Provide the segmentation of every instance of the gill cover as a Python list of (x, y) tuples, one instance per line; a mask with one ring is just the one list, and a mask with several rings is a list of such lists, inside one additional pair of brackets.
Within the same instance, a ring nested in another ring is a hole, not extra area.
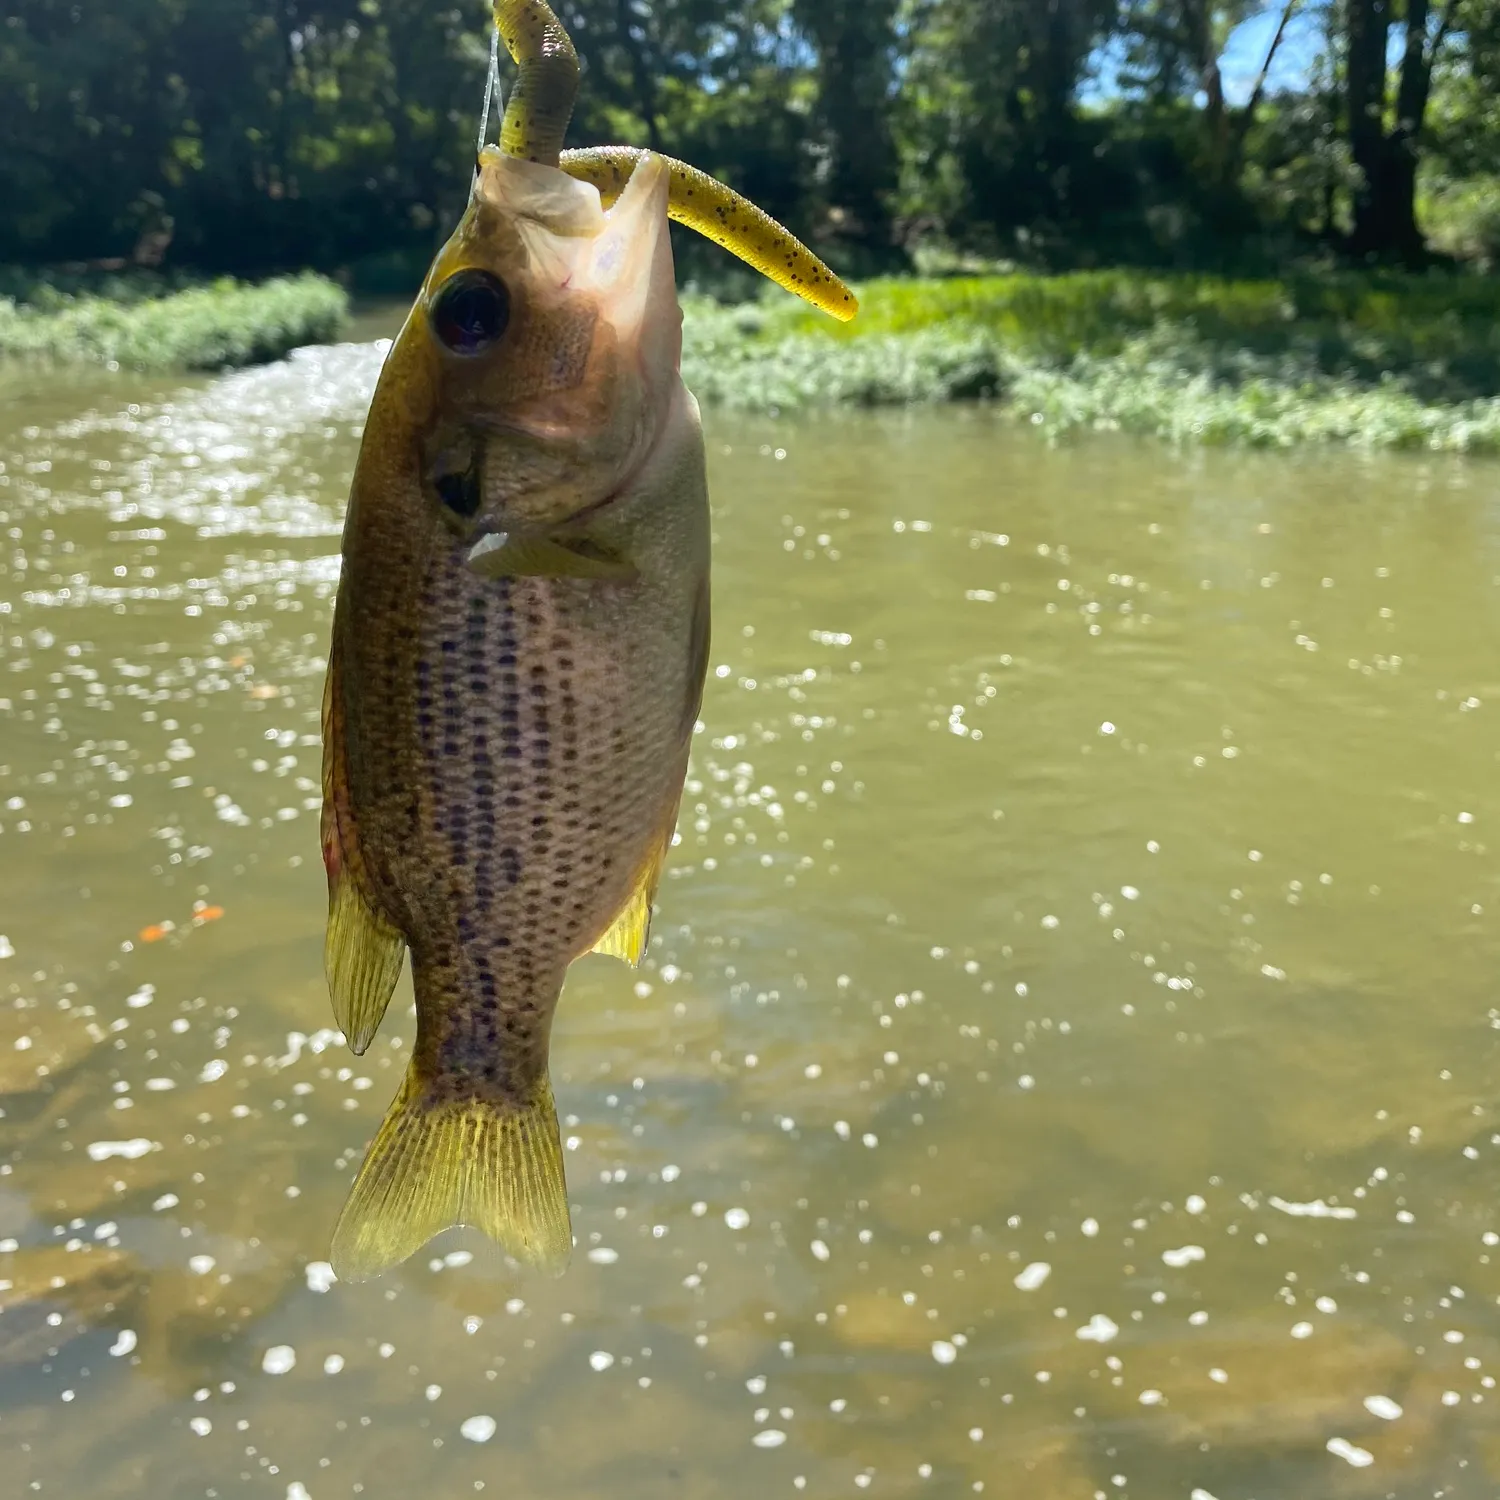
[[(493, 0), (495, 27), (519, 71), (501, 127), (501, 153), (553, 168), (593, 185), (608, 203), (625, 192), (645, 154), (636, 148), (613, 146), (563, 152), (562, 143), (578, 90), (578, 59), (568, 34), (545, 0)], [(858, 310), (857, 298), (835, 274), (782, 225), (726, 185), (683, 162), (661, 156), (668, 173), (667, 216), (713, 240), (782, 287), (843, 322), (852, 319)]]

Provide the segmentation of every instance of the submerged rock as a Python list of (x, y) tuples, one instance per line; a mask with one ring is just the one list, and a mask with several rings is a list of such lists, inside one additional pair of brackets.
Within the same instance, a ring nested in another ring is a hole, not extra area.
[(26, 1364), (49, 1355), (87, 1331), (107, 1321), (138, 1291), (146, 1276), (143, 1268), (131, 1257), (119, 1250), (85, 1245), (70, 1251), (63, 1244), (22, 1248), (0, 1257), (0, 1365)]

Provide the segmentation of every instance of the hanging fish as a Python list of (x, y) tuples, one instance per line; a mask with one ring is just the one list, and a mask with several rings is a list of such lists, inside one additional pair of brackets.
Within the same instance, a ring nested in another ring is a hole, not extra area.
[(346, 1281), (380, 1274), (452, 1224), (475, 1224), (518, 1259), (560, 1271), (573, 1244), (547, 1054), (551, 1022), (569, 963), (591, 949), (638, 963), (679, 803), (709, 655), (709, 518), (698, 407), (679, 377), (681, 330), (667, 218), (695, 226), (818, 306), (847, 319), (856, 306), (844, 285), (786, 231), (721, 184), (664, 156), (619, 147), (561, 153), (579, 74), (570, 39), (548, 7), (535, 0), (498, 0), (496, 27), (520, 70), (497, 148), (481, 149), (468, 211), (430, 269), (376, 387), (350, 494), (325, 696), (322, 843), (331, 897), (325, 959), (335, 1015), (357, 1055), (373, 1040), (409, 950), (419, 1019), (408, 1071), (359, 1172), (334, 1234), (332, 1265)]

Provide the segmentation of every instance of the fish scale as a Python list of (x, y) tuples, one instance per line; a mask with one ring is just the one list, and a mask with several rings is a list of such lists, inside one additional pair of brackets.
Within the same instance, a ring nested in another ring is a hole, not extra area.
[[(626, 902), (632, 872), (642, 861), (680, 787), (663, 768), (681, 755), (674, 724), (661, 725), (646, 696), (631, 700), (618, 642), (639, 637), (622, 610), (600, 613), (596, 587), (565, 580), (518, 579), (483, 582), (445, 559), (429, 586), (427, 629), (418, 662), (437, 663), (444, 707), (441, 718), (419, 742), (422, 826), (393, 871), (398, 887), (419, 890), (450, 881), (449, 931), (428, 929), (424, 941), (435, 952), (474, 954), (471, 971), (460, 964), (454, 999), (423, 1006), (424, 977), (421, 950), (414, 950), (423, 1035), (418, 1045), (434, 1047), (434, 1069), (484, 1074), (475, 1058), (487, 1045), (481, 1017), (501, 1008), (509, 1036), (544, 1065), (545, 1051), (528, 1045), (559, 983), (557, 953), (572, 957), (588, 949)], [(521, 1102), (534, 1079), (518, 1068), (498, 1093), (504, 1102)], [(589, 734), (580, 733), (579, 697), (588, 703)], [(641, 806), (657, 809), (657, 817), (641, 823)]]

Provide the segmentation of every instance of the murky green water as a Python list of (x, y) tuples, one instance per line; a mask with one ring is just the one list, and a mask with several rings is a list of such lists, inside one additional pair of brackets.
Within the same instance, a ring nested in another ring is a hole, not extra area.
[(334, 1035), (321, 973), (318, 709), (342, 503), (377, 351), (351, 345), (196, 386), (69, 375), (0, 385), (0, 854), (0, 1433), (9, 1493), (107, 1497), (687, 1496), (1307, 1497), (1493, 1496), (1500, 1481), (1500, 923), (1500, 776), (1500, 470), (1405, 458), (1188, 456), (1103, 439), (1058, 451), (980, 411), (709, 424), (718, 541), (713, 678), (649, 961), (638, 974), (597, 958), (574, 968), (553, 1043), (579, 1249), (560, 1282), (514, 1276), (455, 1234), (381, 1283), (331, 1286), (322, 1262), (336, 1208), (403, 1065), (407, 1013), (359, 1060)]

